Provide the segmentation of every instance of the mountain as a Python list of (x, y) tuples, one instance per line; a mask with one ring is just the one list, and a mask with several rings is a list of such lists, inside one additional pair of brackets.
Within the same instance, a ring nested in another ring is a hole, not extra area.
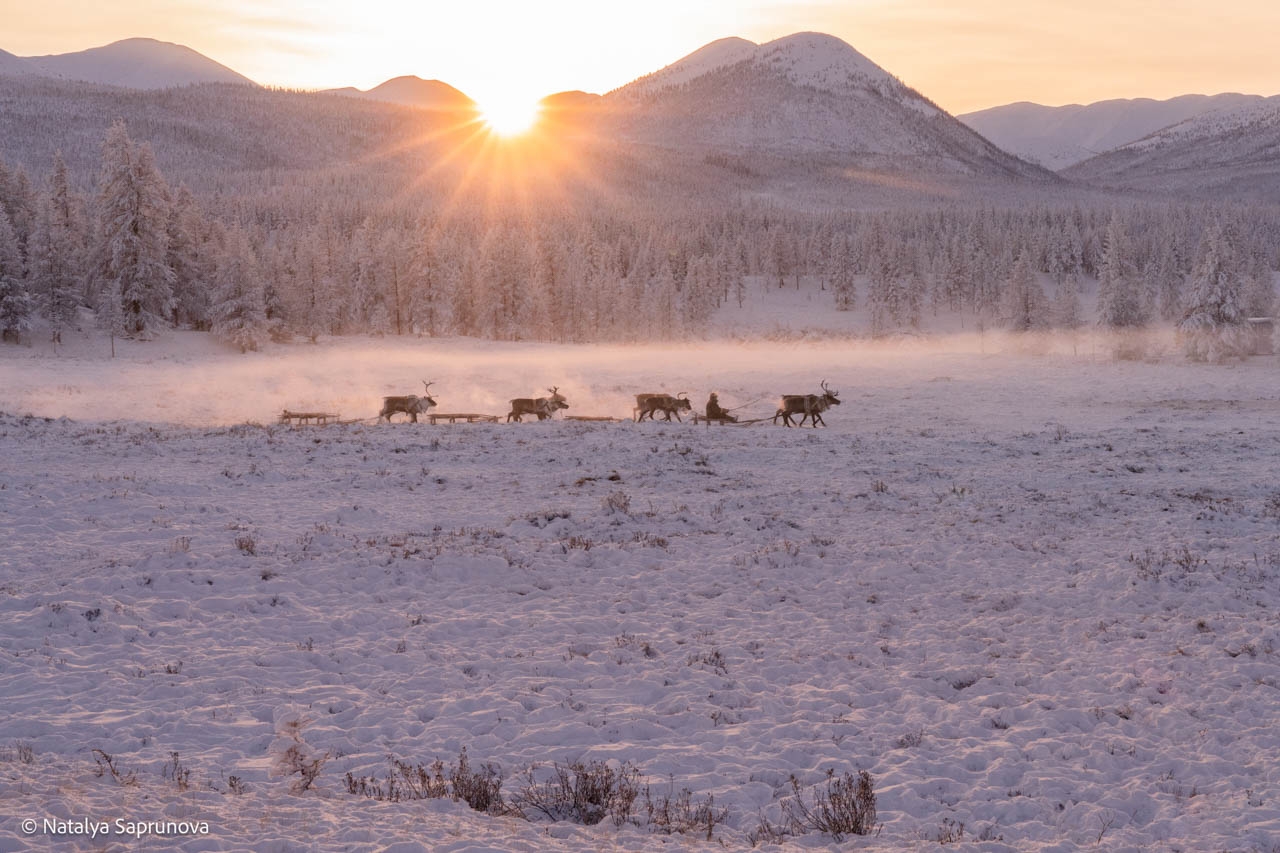
[(362, 91), (351, 87), (327, 90), (328, 93), (432, 109), (472, 109), (476, 106), (473, 100), (453, 86), (438, 80), (427, 80), (414, 76), (401, 76), (389, 80), (370, 90)]
[[(43, 76), (137, 89), (156, 89), (204, 83), (232, 83), (246, 85), (256, 85), (253, 81), (185, 46), (144, 38), (131, 38), (100, 47), (72, 53), (22, 58), (22, 62), (28, 72)], [(5, 61), (0, 58), (0, 72), (5, 72)]]
[(959, 175), (984, 178), (1053, 180), (1045, 171), (1005, 153), (838, 38), (818, 33), (799, 33), (760, 45), (738, 38), (715, 41), (674, 63), (605, 95), (611, 131), (622, 139), (670, 149), (799, 159), (858, 170)]
[(26, 60), (0, 49), (0, 75), (9, 76), (26, 75), (33, 72)]
[(1247, 98), (1197, 115), (1064, 170), (1064, 176), (1107, 188), (1161, 192), (1193, 192), (1200, 195), (1271, 200), (1280, 196), (1280, 96), (1268, 98)]
[(1161, 101), (1149, 99), (1110, 100), (1091, 104), (1054, 107), (1022, 102), (960, 115), (959, 120), (1010, 153), (1057, 171), (1147, 136), (1162, 129), (1212, 111), (1247, 106), (1261, 101), (1260, 96), (1221, 94), (1216, 96), (1188, 95)]

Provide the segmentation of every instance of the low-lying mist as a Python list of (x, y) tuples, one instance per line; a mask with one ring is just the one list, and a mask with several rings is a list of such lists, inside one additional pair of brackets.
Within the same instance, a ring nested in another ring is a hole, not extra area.
[[(0, 350), (0, 411), (90, 421), (132, 420), (196, 426), (275, 421), (282, 410), (335, 412), (345, 420), (375, 419), (384, 395), (421, 394), (427, 380), (440, 411), (505, 415), (513, 397), (544, 396), (555, 386), (571, 403), (566, 415), (627, 418), (632, 414), (635, 393), (686, 392), (699, 412), (711, 391), (746, 418), (771, 416), (781, 393), (819, 393), (823, 379), (842, 396), (841, 421), (894, 399), (923, 407), (944, 404), (939, 386), (964, 382), (969, 393), (985, 387), (995, 418), (1022, 411), (1034, 419), (1037, 399), (1070, 395), (1085, 401), (1104, 392), (1096, 376), (1134, 377), (1172, 368), (1207, 380), (1203, 396), (1212, 394), (1214, 368), (1189, 365), (1171, 350), (1169, 337), (1152, 333), (1143, 343), (1144, 360), (1114, 361), (1111, 344), (1090, 334), (1031, 337), (990, 332), (868, 341), (839, 339), (602, 346), (488, 342), (471, 339), (344, 338), (309, 344), (275, 345), (260, 353), (241, 354), (223, 347), (202, 333), (174, 332), (152, 342), (117, 341), (117, 356), (111, 359), (106, 341), (88, 338), (69, 343), (55, 354), (46, 344)], [(1135, 394), (1159, 393), (1149, 379), (1139, 382)]]

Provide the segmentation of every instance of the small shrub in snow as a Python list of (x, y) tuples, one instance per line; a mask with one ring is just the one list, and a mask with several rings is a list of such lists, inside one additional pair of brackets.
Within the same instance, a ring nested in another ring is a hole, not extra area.
[(617, 491), (609, 494), (602, 501), (602, 507), (606, 513), (617, 514), (630, 515), (631, 507), (631, 500), (629, 495), (622, 491)]
[(753, 848), (761, 844), (779, 845), (783, 843), (792, 835), (786, 826), (773, 824), (761, 813), (756, 829), (747, 832), (747, 838)]
[(310, 723), (310, 719), (296, 717), (283, 723), (279, 735), (289, 738), (290, 744), (276, 756), (276, 769), (286, 776), (296, 776), (292, 784), (293, 793), (303, 793), (311, 788), (330, 756), (328, 752), (317, 754), (303, 739), (301, 733)]
[(711, 667), (718, 675), (728, 675), (727, 664), (720, 650), (717, 648), (707, 652), (697, 653), (690, 656), (687, 661), (688, 666), (699, 664)]
[(132, 787), (138, 784), (136, 771), (121, 772), (117, 767), (115, 757), (100, 749), (91, 750), (98, 768), (94, 774), (99, 777), (110, 775), (119, 785)]
[(466, 802), (474, 810), (487, 813), (500, 813), (506, 809), (500, 793), (502, 782), (500, 772), (495, 766), (487, 764), (473, 771), (464, 746), (460, 753), (458, 763), (451, 771), (449, 779), (453, 796)]
[(572, 516), (569, 510), (544, 510), (526, 514), (525, 519), (536, 528), (544, 528), (557, 519), (568, 519)]
[(946, 844), (962, 841), (964, 834), (964, 824), (949, 818), (944, 818), (941, 823), (933, 840), (940, 844)]
[(727, 820), (729, 812), (727, 808), (716, 808), (711, 794), (705, 800), (694, 802), (691, 790), (683, 788), (678, 795), (673, 796), (674, 786), (673, 780), (669, 785), (668, 792), (660, 797), (654, 797), (647, 786), (644, 795), (647, 824), (650, 831), (666, 834), (705, 834), (706, 841), (712, 840), (715, 827)]
[(663, 549), (667, 549), (669, 542), (666, 538), (651, 533), (647, 531), (636, 531), (632, 537), (631, 542), (642, 546)]
[(34, 749), (30, 744), (22, 742), (15, 742), (11, 747), (0, 752), (0, 758), (7, 762), (11, 762), (16, 761), (23, 764), (29, 765), (34, 763)]
[(596, 825), (609, 816), (618, 827), (630, 820), (635, 801), (639, 794), (639, 770), (628, 762), (615, 769), (602, 761), (595, 760), (587, 762), (576, 761), (567, 765), (553, 764), (551, 779), (540, 783), (535, 780), (536, 765), (526, 772), (527, 785), (512, 797), (512, 805), (521, 816), (531, 820), (541, 817), (554, 821), (570, 821), (586, 825)]
[(178, 791), (184, 792), (190, 789), (190, 770), (183, 765), (180, 759), (179, 752), (173, 750), (170, 754), (170, 760), (162, 769), (162, 778), (173, 781)]
[(348, 793), (363, 796), (380, 801), (400, 802), (407, 800), (442, 798), (450, 795), (449, 782), (445, 779), (443, 762), (437, 760), (429, 766), (420, 763), (415, 765), (395, 758), (389, 758), (390, 768), (385, 782), (379, 782), (375, 776), (355, 777), (349, 771), (344, 778)]
[(243, 553), (247, 555), (255, 555), (256, 551), (256, 542), (252, 536), (247, 534), (241, 534), (236, 537), (235, 542), (236, 547)]
[(247, 786), (239, 776), (235, 775), (228, 776), (227, 785), (228, 791), (238, 796), (244, 794), (249, 790)]
[(394, 758), (389, 758), (390, 767), (386, 779), (381, 781), (374, 776), (356, 777), (348, 771), (344, 780), (348, 793), (380, 801), (397, 802), (451, 797), (465, 802), (473, 809), (484, 813), (495, 814), (506, 813), (506, 807), (500, 793), (502, 783), (499, 770), (492, 765), (486, 765), (474, 770), (464, 747), (456, 764), (451, 766), (446, 774), (443, 762), (437, 759), (429, 765), (412, 763)]
[(794, 796), (784, 802), (783, 811), (792, 832), (797, 834), (816, 830), (830, 835), (839, 843), (846, 835), (867, 835), (876, 830), (876, 797), (871, 776), (867, 771), (860, 771), (857, 777), (847, 773), (842, 777), (836, 777), (833, 770), (829, 770), (825, 789), (815, 788), (812, 795), (812, 803), (808, 803), (799, 782), (794, 775), (790, 778)]
[(658, 653), (649, 642), (640, 639), (633, 635), (624, 632), (615, 638), (615, 645), (619, 648), (634, 648), (643, 653), (644, 657), (651, 659), (658, 657)]
[(918, 746), (923, 742), (924, 732), (923, 728), (917, 728), (906, 733), (899, 737), (895, 743), (896, 748), (900, 749), (913, 748)]

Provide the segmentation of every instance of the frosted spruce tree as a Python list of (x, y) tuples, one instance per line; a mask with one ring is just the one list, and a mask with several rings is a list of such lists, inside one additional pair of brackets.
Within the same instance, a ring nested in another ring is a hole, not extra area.
[(1043, 290), (1037, 278), (1028, 253), (1022, 252), (1013, 266), (1008, 283), (1006, 300), (1009, 310), (1009, 328), (1016, 332), (1027, 332), (1041, 330), (1048, 326), (1049, 314), (1047, 301)]
[(1231, 242), (1222, 228), (1215, 224), (1206, 237), (1202, 255), (1192, 274), (1185, 312), (1178, 325), (1186, 355), (1193, 360), (1221, 361), (1231, 356), (1245, 354), (1248, 344), (1246, 321), (1242, 303), (1243, 283)]
[(192, 193), (183, 184), (175, 192), (167, 229), (168, 241), (167, 262), (173, 273), (174, 323), (197, 330), (207, 330), (211, 321), (209, 307), (216, 257), (215, 246), (207, 245), (209, 228)]
[(122, 121), (117, 121), (108, 131), (104, 142), (98, 197), (98, 235), (94, 253), (97, 279), (102, 289), (98, 306), (106, 296), (118, 299), (119, 317), (115, 319), (115, 310), (99, 311), (113, 334), (145, 337), (172, 318), (174, 274), (167, 261), (169, 208), (167, 188), (155, 165), (149, 146), (133, 144)]
[(65, 163), (59, 154), (55, 159), (48, 190), (38, 201), (36, 221), (28, 246), (28, 271), (31, 293), (37, 300), (50, 325), (51, 337), (55, 343), (60, 342), (62, 331), (74, 323), (81, 300), (80, 288), (83, 245), (75, 216)]
[(270, 330), (263, 285), (252, 247), (241, 228), (233, 228), (228, 232), (217, 268), (211, 311), (212, 321), (211, 330), (213, 334), (236, 346), (243, 352), (257, 349), (267, 338)]
[(1139, 333), (1147, 324), (1148, 318), (1144, 308), (1143, 291), (1133, 263), (1131, 242), (1118, 213), (1113, 213), (1103, 238), (1097, 265), (1098, 282), (1097, 325), (1113, 334), (1113, 354), (1119, 358), (1141, 358), (1145, 351), (1145, 343)]
[(16, 342), (21, 334), (31, 328), (34, 301), (28, 292), (17, 238), (7, 213), (0, 208), (0, 334), (6, 342)]
[(1058, 287), (1055, 293), (1053, 308), (1053, 322), (1056, 327), (1064, 330), (1070, 339), (1073, 347), (1073, 355), (1078, 353), (1078, 331), (1084, 324), (1079, 288), (1079, 280), (1075, 274), (1071, 272)]

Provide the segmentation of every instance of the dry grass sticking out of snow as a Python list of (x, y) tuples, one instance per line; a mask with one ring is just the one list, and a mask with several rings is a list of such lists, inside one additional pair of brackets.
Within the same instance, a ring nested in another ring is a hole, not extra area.
[[(393, 768), (456, 761), (464, 748), (476, 774), (493, 767), (506, 803), (572, 765), (631, 779), (690, 814), (711, 800), (712, 836), (731, 848), (830, 845), (830, 834), (786, 834), (798, 802), (812, 809), (831, 780), (874, 779), (878, 830), (856, 846), (883, 850), (971, 843), (985, 850), (1144, 849), (1269, 850), (1280, 836), (1280, 712), (1275, 611), (1280, 588), (1280, 391), (1274, 358), (1230, 368), (961, 354), (858, 353), (788, 348), (770, 362), (748, 347), (635, 362), (601, 351), (575, 390), (607, 413), (638, 383), (671, 388), (715, 373), (726, 404), (823, 374), (843, 395), (825, 430), (618, 423), (354, 425), (316, 429), (0, 416), (0, 788), (2, 849), (47, 849), (48, 837), (22, 835), (19, 818), (207, 821), (207, 836), (107, 838), (108, 849), (574, 849), (650, 849), (662, 830), (637, 800), (626, 820), (531, 822), (500, 808), (479, 812), (449, 796), (383, 800), (350, 791), (345, 778), (385, 780)], [(473, 370), (477, 406), (531, 366), (591, 357), (556, 348), (514, 348), (506, 366), (497, 347)], [(110, 390), (112, 373), (95, 365), (29, 360), (22, 381), (91, 371)], [(357, 387), (373, 368), (322, 348), (334, 388)], [(130, 375), (134, 403), (168, 382), (162, 365)], [(259, 386), (241, 383), (241, 397), (210, 400), (216, 411), (239, 411)], [(270, 359), (243, 360), (245, 375), (270, 377)]]

